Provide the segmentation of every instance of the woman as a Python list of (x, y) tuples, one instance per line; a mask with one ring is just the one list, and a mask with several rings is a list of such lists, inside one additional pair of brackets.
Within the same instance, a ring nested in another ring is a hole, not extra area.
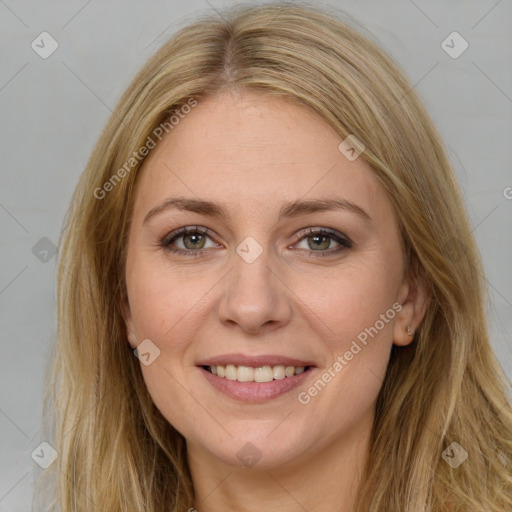
[(223, 18), (205, 18), (179, 31), (142, 69), (119, 102), (94, 151), (74, 196), (62, 242), (59, 278), (59, 338), (53, 370), (53, 401), (46, 406), (58, 412), (55, 446), (60, 456), (52, 468), (61, 481), (55, 499), (63, 512), (92, 510), (119, 511), (315, 510), (352, 512), (503, 511), (512, 509), (512, 416), (505, 389), (509, 385), (492, 351), (485, 318), (483, 272), (456, 181), (435, 128), (404, 76), (379, 48), (334, 17), (315, 9), (277, 5), (228, 11)]

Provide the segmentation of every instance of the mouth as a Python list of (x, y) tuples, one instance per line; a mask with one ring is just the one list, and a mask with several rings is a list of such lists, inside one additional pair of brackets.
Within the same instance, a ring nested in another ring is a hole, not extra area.
[(228, 364), (226, 365), (202, 365), (202, 368), (211, 374), (231, 381), (246, 382), (265, 383), (279, 380), (288, 379), (301, 374), (310, 370), (312, 366), (275, 365), (273, 366), (267, 365), (255, 367), (240, 365)]
[(238, 401), (253, 403), (262, 403), (286, 394), (294, 388), (305, 382), (317, 367), (312, 362), (283, 356), (264, 355), (260, 356), (248, 356), (241, 354), (230, 354), (201, 361), (196, 365), (208, 383), (216, 390)]

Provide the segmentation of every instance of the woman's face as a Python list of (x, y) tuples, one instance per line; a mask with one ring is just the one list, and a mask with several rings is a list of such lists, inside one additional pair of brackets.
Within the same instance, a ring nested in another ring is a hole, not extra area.
[(138, 178), (128, 245), (126, 275), (129, 304), (125, 309), (131, 348), (140, 344), (141, 369), (150, 395), (163, 415), (186, 439), (190, 450), (230, 463), (271, 467), (305, 460), (338, 443), (352, 442), (371, 428), (376, 400), (384, 378), (392, 344), (407, 345), (414, 338), (406, 333), (407, 324), (417, 327), (422, 315), (421, 294), (406, 278), (397, 222), (390, 201), (362, 158), (350, 160), (338, 148), (342, 140), (319, 116), (287, 101), (247, 92), (240, 96), (225, 94), (201, 101), (150, 153)]

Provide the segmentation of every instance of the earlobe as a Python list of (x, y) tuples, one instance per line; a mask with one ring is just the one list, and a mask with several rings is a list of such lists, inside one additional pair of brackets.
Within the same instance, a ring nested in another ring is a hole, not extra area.
[(393, 343), (400, 346), (406, 346), (413, 342), (415, 334), (425, 315), (428, 302), (428, 291), (426, 283), (423, 279), (411, 277), (403, 283), (400, 289), (399, 298), (402, 308), (396, 317), (393, 334)]
[(137, 340), (133, 331), (127, 326), (127, 338), (130, 345), (134, 350), (137, 346), (138, 345)]
[(135, 334), (134, 329), (131, 312), (128, 304), (124, 302), (123, 306), (123, 310), (128, 342), (134, 350), (138, 344)]

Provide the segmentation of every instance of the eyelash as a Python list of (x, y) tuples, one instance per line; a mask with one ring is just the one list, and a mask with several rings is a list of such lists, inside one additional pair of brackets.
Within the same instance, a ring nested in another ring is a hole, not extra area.
[[(333, 250), (319, 251), (309, 251), (311, 257), (322, 257), (339, 253), (352, 247), (352, 241), (346, 235), (324, 228), (318, 229), (313, 228), (309, 228), (297, 235), (299, 242), (311, 236), (321, 236), (336, 241), (341, 246)], [(209, 230), (200, 226), (192, 227), (183, 227), (165, 236), (161, 241), (161, 246), (168, 251), (189, 257), (193, 256), (198, 257), (208, 249), (199, 249), (187, 250), (171, 248), (170, 244), (186, 235), (195, 234), (207, 235), (210, 239)]]

